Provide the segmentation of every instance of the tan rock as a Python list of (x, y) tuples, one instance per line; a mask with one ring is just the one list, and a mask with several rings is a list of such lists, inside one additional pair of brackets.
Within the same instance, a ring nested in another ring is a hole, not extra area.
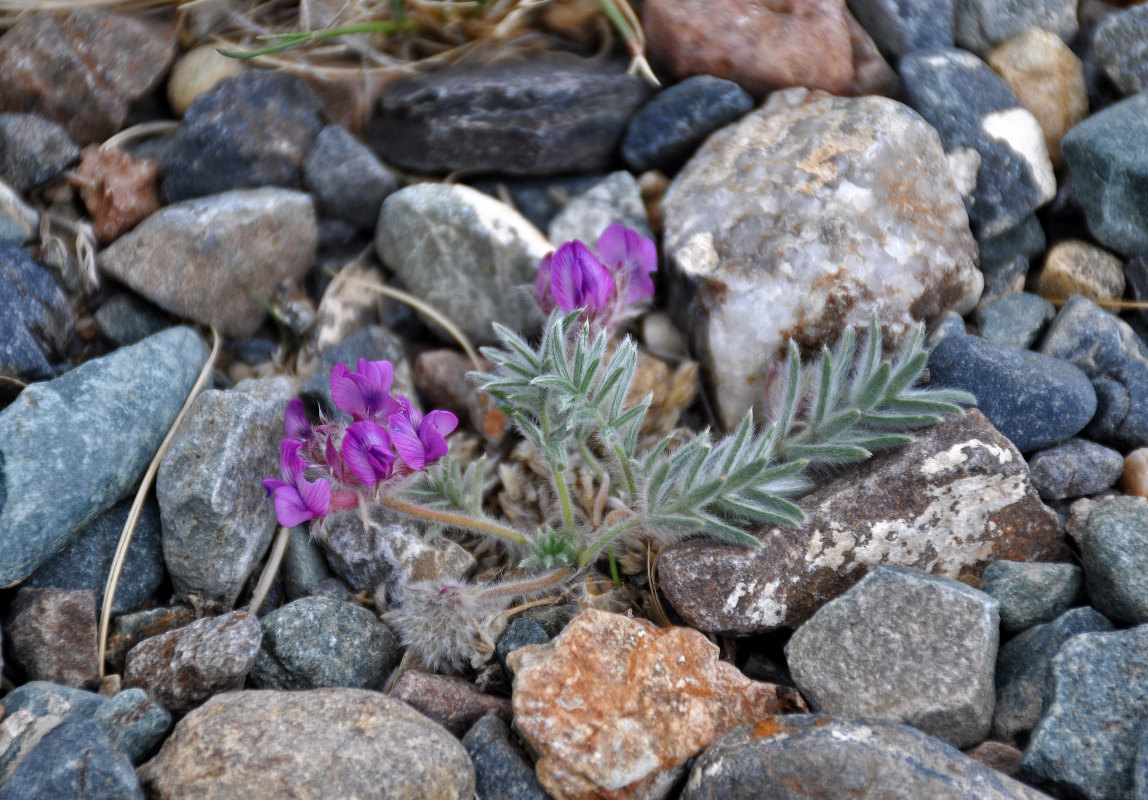
[(1122, 260), (1096, 245), (1077, 240), (1067, 240), (1054, 245), (1047, 253), (1043, 269), (1037, 279), (1037, 291), (1041, 296), (1051, 299), (1063, 299), (1075, 294), (1079, 294), (1094, 300), (1119, 299), (1124, 295), (1125, 283)]
[(90, 145), (83, 150), (81, 162), (76, 172), (81, 198), (92, 217), (96, 238), (105, 243), (112, 241), (160, 208), (158, 185), (159, 163), (148, 159), (138, 159), (118, 149), (102, 149), (95, 145)]
[(1087, 116), (1089, 107), (1082, 63), (1058, 35), (1045, 30), (1033, 28), (993, 49), (986, 58), (988, 64), (1001, 75), (1023, 104), (1037, 120), (1044, 134), (1051, 161), (1055, 166), (1063, 163), (1059, 145), (1061, 139), (1068, 130)]
[(1123, 480), (1123, 489), (1128, 494), (1148, 498), (1148, 448), (1140, 448), (1133, 451), (1126, 456), (1125, 461)]
[(223, 79), (238, 74), (246, 69), (243, 61), (220, 54), (215, 46), (206, 45), (192, 49), (178, 59), (173, 67), (167, 83), (167, 91), (168, 99), (173, 111), (181, 117), (194, 100), (201, 94)]
[(536, 766), (539, 781), (554, 797), (575, 800), (633, 798), (663, 798), (677, 782), (688, 759), (733, 729), (753, 723), (771, 714), (805, 709), (804, 703), (794, 690), (746, 679), (730, 664), (718, 660), (718, 649), (696, 630), (678, 627), (659, 630), (649, 622), (591, 609), (577, 616), (553, 642), (518, 649), (507, 657), (515, 676), (513, 703), (517, 728), (540, 756)]
[(1020, 763), (1023, 753), (1017, 748), (1005, 743), (997, 741), (986, 741), (969, 750), (965, 754), (991, 768), (1011, 777), (1015, 777), (1019, 771)]

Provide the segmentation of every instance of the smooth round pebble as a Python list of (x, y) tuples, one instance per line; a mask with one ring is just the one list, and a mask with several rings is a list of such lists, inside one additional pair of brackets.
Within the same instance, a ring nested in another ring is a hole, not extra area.
[(1031, 477), (1042, 498), (1047, 501), (1064, 499), (1099, 493), (1111, 487), (1120, 479), (1124, 466), (1124, 460), (1119, 452), (1090, 441), (1075, 438), (1034, 454), (1028, 458)]
[(1055, 307), (1042, 297), (1024, 292), (1007, 295), (990, 303), (980, 306), (975, 313), (975, 319), (981, 337), (993, 344), (1024, 349), (1036, 342), (1045, 327), (1055, 316)]

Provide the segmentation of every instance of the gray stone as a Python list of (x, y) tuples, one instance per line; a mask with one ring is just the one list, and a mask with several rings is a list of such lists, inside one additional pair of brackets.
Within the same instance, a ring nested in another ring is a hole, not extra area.
[(107, 664), (113, 672), (122, 673), (128, 652), (143, 640), (189, 624), (196, 619), (195, 613), (190, 606), (179, 605), (171, 607), (161, 607), (119, 616), (114, 619), (107, 643), (106, 656)]
[(1012, 294), (1023, 292), (1030, 264), (1027, 257), (1019, 255), (1008, 260), (987, 265), (982, 262), (982, 272), (984, 279), (984, 290), (981, 297), (980, 303), (984, 305)]
[(540, 259), (551, 249), (549, 241), (532, 224), (508, 206), (466, 186), (425, 183), (406, 187), (388, 197), (384, 202), (374, 243), (382, 259), (410, 291), (434, 306), (478, 344), (491, 344), (496, 341), (490, 324), (493, 319), (526, 336), (538, 330), (543, 318), (528, 287), (533, 285)]
[(169, 205), (146, 218), (142, 223), (101, 252), (98, 263), (101, 269), (169, 312), (208, 325), (215, 325), (223, 334), (242, 338), (252, 335), (268, 316), (263, 300), (271, 297), (283, 281), (300, 278), (313, 266), (318, 234), (313, 203), (309, 195), (284, 189), (268, 188), (252, 190), (237, 190)]
[(1027, 780), (1044, 783), (1097, 800), (1121, 800), (1132, 793), (1135, 755), (1148, 714), (1148, 625), (1127, 631), (1081, 633), (1065, 644), (1051, 662), (1052, 690), (1045, 703), (1040, 723), (1034, 731), (1021, 764), (1021, 776)]
[(172, 714), (151, 700), (143, 690), (129, 688), (115, 694), (93, 714), (93, 719), (103, 730), (118, 750), (127, 755), (133, 765), (139, 765), (154, 753), (172, 726)]
[(74, 716), (90, 717), (109, 701), (96, 693), (41, 681), (31, 681), (13, 689), (1, 701), (3, 720), (0, 724), (0, 784), (4, 783), (18, 764), (41, 740), (45, 735), (65, 720)]
[(340, 579), (335, 577), (330, 577), (321, 581), (310, 589), (307, 596), (327, 598), (343, 602), (356, 602), (352, 593)]
[(45, 268), (34, 261), (19, 247), (7, 241), (0, 241), (0, 374), (25, 381), (50, 379), (55, 376), (49, 362), (59, 359), (71, 348), (75, 335), (74, 319), (68, 299)]
[(475, 792), (474, 769), (465, 750), (451, 734), (399, 700), (368, 690), (334, 688), (295, 692), (269, 691), (232, 692), (212, 699), (179, 722), (157, 757), (140, 768), (141, 782), (156, 800), (179, 800), (208, 797), (291, 797), (300, 800), (328, 800), (339, 797), (384, 797), (388, 800), (471, 800)]
[(801, 714), (769, 717), (755, 726), (731, 733), (706, 750), (694, 764), (681, 800), (818, 800), (822, 798), (880, 798), (884, 800), (968, 800), (1047, 800), (1047, 796), (910, 727), (876, 719), (848, 720)]
[(295, 392), (286, 378), (245, 380), (228, 391), (207, 390), (197, 398), (160, 465), (155, 484), (163, 526), (163, 552), (177, 597), (195, 596), (219, 607), (232, 608), (246, 580), (266, 550), (277, 527), (273, 505), (267, 500), (261, 480), (279, 475), (279, 443), (283, 436), (282, 411)]
[(1117, 451), (1083, 439), (1074, 438), (1055, 446), (1036, 453), (1028, 459), (1032, 479), (1042, 498), (1047, 501), (1064, 499), (1099, 493), (1112, 487), (1121, 477), (1124, 467), (1124, 457)]
[(873, 716), (910, 725), (957, 747), (969, 747), (985, 739), (990, 729), (994, 700), (993, 674), (999, 641), (998, 601), (959, 582), (900, 567), (878, 566), (844, 594), (827, 604), (796, 631), (786, 646), (786, 657), (795, 683), (814, 711), (848, 717)]
[(541, 231), (545, 231), (554, 217), (571, 198), (586, 191), (606, 177), (605, 173), (592, 174), (581, 174), (540, 179), (476, 179), (472, 185), (483, 192), (509, 203)]
[(291, 529), (283, 560), (281, 574), (287, 599), (291, 601), (307, 596), (314, 587), (331, 576), (326, 561), (320, 550), (312, 540), (306, 527), (300, 526)]
[(928, 0), (924, 2), (907, 3), (900, 0), (848, 0), (848, 8), (873, 39), (883, 54), (895, 60), (910, 52), (937, 48), (952, 47), (954, 42), (953, 19), (953, 0)]
[(318, 597), (310, 597), (293, 601), (262, 618), (263, 638), (251, 674), (251, 681), (257, 688), (294, 690), (327, 687), (380, 688), (400, 658), (400, 651), (394, 635), (372, 612), (360, 605)]
[(981, 590), (998, 600), (1002, 630), (1013, 632), (1055, 619), (1069, 608), (1079, 592), (1083, 581), (1083, 575), (1079, 566), (1063, 563), (1029, 563), (1001, 560), (988, 565), (982, 576)]
[(474, 764), (477, 796), (484, 798), (501, 798), (505, 800), (549, 800), (549, 796), (538, 782), (533, 766), (519, 747), (510, 741), (510, 731), (505, 722), (493, 715), (486, 715), (476, 722), (461, 740)]
[(513, 680), (513, 673), (506, 661), (508, 655), (519, 648), (527, 645), (544, 644), (551, 639), (545, 630), (537, 622), (521, 617), (517, 617), (510, 622), (506, 629), (499, 638), (496, 645), (496, 655), (501, 666), (508, 679)]
[(76, 532), (112, 506), (136, 486), (187, 396), (208, 353), (200, 337), (188, 327), (177, 327), (84, 364), (59, 378), (27, 387), (12, 405), (0, 412), (0, 586), (10, 586), (24, 579), (71, 541)]
[(592, 249), (602, 233), (611, 224), (619, 222), (645, 236), (652, 236), (646, 210), (637, 181), (629, 172), (620, 171), (611, 174), (584, 192), (572, 198), (563, 210), (556, 215), (548, 229), (548, 239), (556, 246), (571, 240), (581, 240)]
[(352, 334), (342, 341), (324, 352), (300, 388), (299, 396), (316, 408), (326, 419), (334, 419), (342, 413), (336, 407), (331, 396), (330, 375), (332, 368), (338, 363), (345, 363), (353, 371), (357, 370), (357, 362), (361, 357), (371, 361), (386, 360), (391, 361), (394, 367), (394, 381), (391, 394), (403, 394), (418, 405), (409, 363), (405, 356), (404, 342), (388, 328), (378, 325), (368, 325)]
[(383, 200), (400, 187), (399, 177), (380, 162), (369, 148), (340, 125), (329, 125), (320, 132), (303, 163), (303, 184), (317, 199), (320, 211), (323, 215), (341, 219), (359, 228), (368, 229), (376, 225)]
[(1093, 50), (1096, 59), (1108, 77), (1126, 96), (1148, 89), (1148, 7), (1132, 6), (1106, 16), (1097, 26), (1093, 34)]
[(933, 319), (950, 307), (964, 314), (974, 307), (982, 286), (967, 216), (935, 131), (907, 107), (882, 97), (842, 98), (800, 88), (774, 92), (765, 106), (711, 136), (675, 178), (663, 201), (665, 257), (696, 349), (710, 373), (721, 421), (732, 428), (751, 405), (766, 419), (766, 381), (790, 337), (809, 355), (847, 326), (864, 327), (878, 310), (888, 342), (899, 341), (918, 319)]
[(1142, 498), (1129, 496), (1113, 498), (1102, 502), (1089, 515), (1079, 542), (1087, 589), (1092, 605), (1099, 611), (1115, 621), (1136, 624), (1148, 622), (1148, 503)]
[(1056, 315), (1055, 307), (1042, 297), (1025, 292), (1007, 295), (993, 302), (980, 306), (975, 313), (975, 319), (981, 337), (994, 345), (1027, 349), (1036, 342), (1046, 326)]
[(390, 695), (405, 702), (442, 726), (456, 736), (461, 737), (480, 719), (488, 715), (495, 715), (508, 723), (512, 720), (513, 714), (510, 701), (506, 698), (484, 693), (471, 681), (454, 676), (433, 674), (411, 670), (406, 670), (391, 689)]
[(15, 660), (30, 678), (81, 688), (93, 688), (98, 680), (97, 635), (97, 611), (94, 594), (88, 590), (73, 591), (53, 588), (39, 588), (21, 587), (12, 604), (6, 630), (9, 646)]
[(22, 193), (57, 176), (80, 156), (80, 151), (63, 127), (37, 114), (25, 113), (0, 113), (0, 177)]
[(1050, 663), (1064, 643), (1080, 633), (1113, 630), (1112, 623), (1089, 606), (1067, 611), (1051, 622), (1034, 626), (1022, 632), (1000, 647), (996, 667), (996, 698), (992, 726), (992, 735), (1005, 741), (1016, 741), (1024, 734), (1032, 730), (1039, 721), (1046, 696), (1051, 694)]
[(112, 745), (102, 729), (90, 719), (73, 718), (64, 721), (47, 733), (16, 767), (0, 788), (0, 800), (27, 800), (31, 798), (74, 798), (78, 800), (143, 800), (144, 796), (129, 759)]
[(1018, 255), (1033, 258), (1044, 253), (1047, 248), (1047, 240), (1042, 226), (1035, 214), (1030, 214), (1015, 226), (994, 236), (978, 238), (978, 247), (982, 269), (1010, 260)]
[(958, 46), (983, 55), (994, 46), (1014, 37), (1032, 26), (1056, 33), (1066, 42), (1071, 42), (1078, 29), (1076, 0), (958, 0), (954, 0), (955, 41)]
[(117, 346), (133, 344), (170, 326), (171, 322), (170, 317), (152, 304), (130, 292), (117, 292), (95, 311), (94, 317), (100, 332)]

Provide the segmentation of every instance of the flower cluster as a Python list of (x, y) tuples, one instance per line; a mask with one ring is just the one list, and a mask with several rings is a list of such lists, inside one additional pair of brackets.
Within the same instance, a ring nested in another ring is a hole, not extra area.
[(269, 496), (273, 494), (278, 523), (289, 527), (324, 517), (331, 512), (354, 508), (388, 484), (422, 469), (449, 452), (445, 439), (459, 424), (453, 413), (437, 409), (422, 416), (405, 396), (389, 394), (395, 374), (391, 362), (360, 359), (355, 373), (342, 363), (335, 365), (330, 376), (331, 395), (337, 408), (351, 418), (352, 422), (325, 422), (313, 427), (306, 417), (302, 400), (295, 398), (288, 403), (284, 417), (286, 435), (281, 444), (281, 478), (262, 481)]

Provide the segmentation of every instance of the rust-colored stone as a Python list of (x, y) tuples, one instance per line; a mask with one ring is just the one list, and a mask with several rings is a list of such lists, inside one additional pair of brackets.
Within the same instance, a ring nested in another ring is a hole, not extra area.
[(397, 681), (391, 694), (440, 724), (460, 739), (472, 725), (486, 715), (494, 715), (509, 725), (512, 720), (512, 712), (509, 700), (480, 691), (474, 683), (460, 678), (408, 670)]
[(95, 233), (100, 241), (106, 243), (114, 240), (161, 207), (158, 188), (159, 163), (148, 159), (138, 159), (116, 148), (102, 150), (95, 144), (83, 149), (81, 161), (76, 173), (80, 196), (93, 219)]

